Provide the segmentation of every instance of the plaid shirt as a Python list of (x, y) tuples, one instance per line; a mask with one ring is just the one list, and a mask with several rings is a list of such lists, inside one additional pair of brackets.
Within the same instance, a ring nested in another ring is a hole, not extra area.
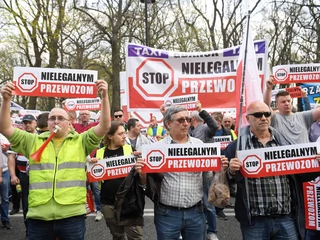
[[(253, 178), (248, 178), (248, 189), (249, 197), (250, 211), (252, 216), (265, 216), (279, 214), (289, 214), (291, 207), (291, 196), (290, 191), (289, 180), (287, 176), (273, 176), (275, 177)], [(247, 138), (246, 147), (245, 149), (249, 149), (264, 148), (263, 144), (259, 142), (257, 137), (251, 132)], [(271, 136), (270, 140), (267, 142), (266, 147), (270, 147), (279, 146), (270, 129)]]
[[(171, 206), (178, 207), (186, 208), (191, 207), (195, 205), (202, 200), (203, 194), (203, 177), (206, 177), (207, 172), (167, 172), (169, 173), (164, 173), (164, 177), (161, 184), (160, 195), (160, 203)], [(164, 144), (176, 144), (176, 142), (169, 136), (157, 143)], [(200, 144), (203, 142), (200, 140), (189, 136), (187, 144)]]

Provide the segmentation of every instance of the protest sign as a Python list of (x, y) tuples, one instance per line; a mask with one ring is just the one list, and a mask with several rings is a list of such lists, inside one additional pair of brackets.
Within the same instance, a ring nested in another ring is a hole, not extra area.
[[(238, 62), (239, 46), (226, 49), (208, 52), (183, 53), (156, 49), (140, 45), (129, 43), (126, 47), (126, 52), (128, 91), (129, 95), (128, 102), (128, 107), (129, 111), (145, 110), (148, 111), (158, 109), (167, 98), (192, 94), (197, 94), (203, 108), (208, 109), (214, 109), (221, 108), (233, 110), (236, 105), (236, 71)], [(267, 58), (267, 48), (266, 41), (255, 41), (258, 71), (263, 84), (264, 82), (264, 75), (266, 70)]]
[(315, 181), (311, 182), (303, 182), (304, 202), (305, 214), (306, 224), (306, 228), (308, 229), (320, 231), (320, 178), (319, 176)]
[(288, 83), (300, 83), (315, 82), (319, 82), (320, 80), (320, 64), (317, 64), (311, 63), (309, 64), (303, 64), (285, 65), (281, 65), (273, 67), (273, 72), (275, 83), (283, 84)]
[(18, 67), (14, 67), (14, 76), (13, 81), (16, 87), (13, 93), (14, 95), (29, 96), (58, 97), (71, 97), (97, 98), (97, 89), (94, 82), (97, 80), (97, 71), (87, 70), (64, 69), (46, 68)]
[(164, 103), (166, 107), (170, 107), (172, 105), (178, 105), (184, 107), (188, 110), (190, 111), (198, 109), (196, 107), (196, 103), (198, 100), (198, 95), (196, 94), (191, 94), (189, 95), (185, 95), (170, 97), (166, 99), (165, 99)]
[(263, 148), (248, 150), (238, 151), (237, 153), (238, 157), (242, 163), (242, 166), (240, 170), (243, 176), (249, 178), (256, 178), (272, 176), (295, 174), (310, 172), (316, 172), (320, 171), (320, 166), (319, 161), (315, 158), (320, 149), (319, 143), (309, 143), (307, 144), (300, 144), (284, 146)]
[(220, 148), (220, 143), (209, 143), (207, 144), (162, 144), (142, 145), (142, 156), (145, 160), (145, 164), (142, 170), (144, 173), (161, 172), (190, 172), (213, 171), (221, 171)]
[(101, 108), (101, 99), (99, 98), (81, 98), (77, 99), (66, 99), (64, 106), (65, 110), (69, 111), (86, 110), (100, 110)]
[(96, 163), (87, 163), (87, 166), (88, 178), (90, 182), (120, 178), (126, 177), (136, 162), (136, 157), (132, 155), (128, 156), (124, 156), (109, 158), (102, 159), (100, 160)]
[(214, 136), (213, 138), (213, 142), (219, 142), (220, 144), (220, 146), (221, 150), (225, 150), (228, 145), (232, 142), (232, 139), (230, 135), (226, 136)]

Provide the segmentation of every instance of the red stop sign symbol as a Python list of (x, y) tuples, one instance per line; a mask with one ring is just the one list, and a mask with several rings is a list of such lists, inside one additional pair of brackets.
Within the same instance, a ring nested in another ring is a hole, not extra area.
[(105, 167), (104, 169), (103, 165), (99, 164), (95, 164), (91, 169), (90, 175), (91, 174), (94, 178), (98, 178), (102, 177), (105, 173)]
[(170, 65), (166, 61), (162, 59), (145, 59), (136, 70), (136, 78), (134, 82), (134, 88), (147, 100), (154, 100), (154, 98), (161, 98), (161, 101), (165, 97), (169, 97), (172, 92), (179, 87), (175, 84), (174, 71)]
[(31, 92), (35, 90), (38, 86), (38, 81), (34, 74), (32, 73), (24, 73), (19, 77), (18, 78), (16, 87), (17, 86), (21, 92)]

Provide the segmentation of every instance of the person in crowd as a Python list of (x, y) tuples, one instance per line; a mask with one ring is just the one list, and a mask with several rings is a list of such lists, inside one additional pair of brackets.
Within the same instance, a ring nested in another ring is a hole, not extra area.
[(124, 113), (122, 109), (116, 109), (114, 112), (113, 119), (114, 121), (118, 121), (124, 124), (124, 127), (127, 132), (128, 130), (127, 123), (125, 122), (124, 117)]
[[(11, 182), (12, 190), (16, 192), (16, 185), (19, 184), (21, 185), (21, 194), (17, 193), (19, 204), (20, 202), (20, 197), (21, 195), (24, 222), (26, 229), (26, 236), (28, 236), (28, 221), (26, 217), (28, 210), (28, 205), (29, 183), (29, 178), (27, 175), (27, 171), (28, 159), (20, 153), (18, 153), (11, 151), (8, 155), (8, 165), (10, 173)], [(38, 130), (39, 135), (41, 132), (45, 132), (44, 129), (46, 129), (48, 124), (47, 121), (48, 117), (46, 113), (38, 115), (38, 119), (40, 119), (40, 125), (36, 118), (32, 115), (25, 115), (22, 120), (24, 126), (24, 130), (32, 134), (37, 134), (36, 126), (40, 126), (41, 128), (40, 132)], [(15, 208), (15, 205), (13, 205), (12, 214), (18, 213), (19, 209)]]
[(77, 115), (76, 111), (69, 111), (67, 112), (69, 117), (70, 121), (71, 124), (76, 123), (77, 123)]
[(201, 101), (197, 101), (196, 105), (197, 111), (193, 111), (191, 114), (191, 125), (189, 129), (189, 132), (190, 136), (200, 139), (202, 142), (207, 143), (213, 142), (213, 139), (212, 139), (215, 134), (217, 129), (218, 129), (218, 125), (217, 123), (210, 115), (206, 110), (202, 109)]
[(72, 125), (76, 132), (80, 133), (79, 134), (99, 124), (97, 123), (99, 122), (90, 122), (90, 114), (89, 110), (83, 110), (79, 112), (79, 123), (72, 123)]
[[(270, 126), (271, 120), (271, 114), (269, 106), (260, 101), (255, 101), (248, 106), (246, 118), (249, 124), (241, 133), (241, 137), (227, 146), (226, 155), (230, 161), (230, 164), (227, 173), (229, 184), (237, 184), (238, 188), (236, 199), (235, 213), (238, 221), (240, 222), (242, 234), (244, 240), (268, 239), (284, 239), (297, 240), (304, 237), (305, 227), (302, 190), (302, 182), (314, 179), (320, 173), (315, 173), (291, 175), (285, 175), (256, 178), (246, 178), (242, 176), (240, 170), (241, 164), (240, 160), (236, 157), (236, 151), (237, 141), (240, 141), (238, 150), (256, 149), (260, 148), (282, 146), (290, 144), (288, 140), (278, 131)], [(316, 157), (320, 160), (320, 154)]]
[(3, 157), (2, 153), (2, 149), (1, 148), (0, 161), (0, 184), (2, 184), (3, 180), (2, 176), (2, 172), (4, 165)]
[(232, 137), (234, 140), (237, 139), (237, 136), (232, 128), (233, 124), (233, 122), (234, 122), (232, 117), (228, 115), (224, 115), (223, 118), (222, 123), (222, 125), (225, 129), (229, 129), (232, 134)]
[[(203, 197), (203, 185), (204, 179), (208, 177), (208, 172), (171, 172), (169, 173), (163, 173), (163, 179), (159, 190), (158, 198), (154, 205), (154, 219), (157, 235), (157, 239), (161, 240), (172, 239), (179, 239), (181, 233), (183, 239), (188, 240), (201, 239), (205, 239), (206, 233), (206, 222), (204, 213), (204, 209), (202, 201)], [(164, 111), (164, 125), (169, 131), (169, 135), (158, 143), (163, 144), (201, 144), (202, 141), (193, 137), (188, 134), (191, 120), (187, 109), (181, 106), (173, 105)], [(141, 169), (144, 165), (144, 159), (138, 158), (136, 165), (136, 171), (139, 172), (141, 184), (147, 184), (147, 175), (142, 173)], [(226, 168), (228, 165), (227, 157), (221, 156), (222, 165)], [(147, 185), (146, 191), (150, 190)]]
[[(2, 173), (2, 182), (0, 185), (0, 209), (1, 221), (3, 228), (8, 230), (12, 228), (12, 226), (10, 222), (9, 213), (9, 197), (10, 179), (10, 175), (8, 169), (8, 159), (7, 152), (9, 148), (9, 144), (6, 144), (7, 140), (6, 142), (2, 141), (1, 142), (1, 154), (3, 165), (1, 173)], [(1, 139), (4, 139), (3, 135), (2, 137), (1, 135)]]
[(37, 122), (38, 134), (40, 134), (44, 132), (49, 131), (48, 126), (48, 118), (49, 112), (44, 112), (46, 113), (41, 113), (37, 118)]
[(164, 128), (157, 124), (157, 120), (155, 116), (152, 116), (151, 119), (150, 124), (147, 130), (147, 135), (152, 138), (156, 140), (156, 141), (160, 141), (162, 139), (166, 136), (166, 130)]
[[(142, 239), (142, 232), (143, 218), (138, 217), (135, 221), (135, 225), (125, 226), (119, 225), (116, 220), (114, 210), (115, 196), (120, 186), (125, 178), (115, 178), (117, 179), (104, 180), (101, 185), (100, 201), (102, 205), (102, 212), (105, 219), (107, 225), (113, 237), (113, 240), (122, 240), (126, 239), (131, 240), (137, 240)], [(128, 156), (135, 152), (135, 149), (130, 145), (126, 145), (126, 132), (123, 124), (119, 121), (112, 121), (111, 126), (104, 138), (104, 147), (97, 150), (95, 158), (91, 158), (89, 162), (92, 163), (98, 162), (99, 159), (110, 158), (110, 162), (113, 157)]]
[[(49, 112), (48, 125), (49, 131), (40, 135), (32, 134), (13, 127), (10, 118), (10, 102), (15, 85), (10, 81), (2, 87), (1, 92), (3, 99), (0, 110), (0, 133), (7, 137), (11, 145), (12, 150), (21, 153), (29, 159), (29, 179), (30, 183), (29, 187), (28, 210), (27, 216), (28, 222), (28, 237), (31, 239), (50, 239), (58, 237), (60, 239), (84, 239), (85, 229), (86, 182), (86, 177), (85, 168), (86, 158), (93, 150), (99, 146), (100, 142), (110, 126), (110, 110), (108, 94), (108, 84), (103, 80), (98, 80), (95, 82), (102, 99), (101, 116), (99, 124), (85, 132), (79, 134), (74, 131), (69, 131), (70, 124), (67, 112), (61, 108), (54, 108)], [(51, 142), (46, 146), (40, 156), (39, 162), (35, 161), (30, 155), (39, 149), (51, 134), (54, 134)], [(56, 126), (60, 129), (55, 134)]]
[[(231, 141), (235, 140), (231, 131), (232, 129), (227, 128), (222, 125), (222, 124), (224, 117), (221, 112), (213, 112), (211, 115), (216, 121), (218, 125), (218, 129), (216, 132), (214, 137), (226, 136), (230, 136), (231, 137)], [(223, 211), (225, 209), (221, 208), (215, 207), (216, 211), (216, 215), (221, 219), (226, 221), (228, 218)], [(231, 185), (233, 186), (230, 186), (230, 193), (234, 193), (231, 195), (235, 196), (235, 186)], [(225, 118), (226, 122), (230, 121), (229, 120), (228, 117)], [(224, 155), (224, 150), (221, 150), (221, 154)], [(226, 125), (229, 126), (229, 124)], [(229, 203), (232, 204), (231, 202)], [(233, 205), (229, 205), (231, 206)]]
[(127, 144), (132, 146), (135, 149), (140, 152), (142, 151), (142, 145), (147, 144), (151, 144), (150, 140), (145, 136), (144, 137), (141, 133), (141, 130), (142, 126), (138, 119), (134, 118), (129, 119), (129, 120), (127, 125), (128, 129), (126, 140), (126, 142)]
[[(207, 143), (213, 142), (213, 137), (215, 134), (218, 127), (217, 123), (210, 115), (207, 111), (203, 109), (200, 101), (197, 101), (196, 105), (197, 111), (193, 111), (191, 114), (191, 125), (189, 129), (189, 135), (193, 137), (201, 140), (202, 142)], [(204, 190), (203, 195), (203, 201), (205, 209), (205, 213), (207, 221), (207, 240), (216, 240), (218, 239), (216, 235), (217, 232), (216, 227), (216, 213), (215, 208), (212, 204), (208, 202), (208, 194), (211, 183), (211, 179), (207, 177), (204, 181), (203, 190)]]

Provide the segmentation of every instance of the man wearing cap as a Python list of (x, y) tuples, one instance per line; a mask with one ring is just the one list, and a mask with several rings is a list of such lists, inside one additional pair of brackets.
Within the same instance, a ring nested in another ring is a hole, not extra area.
[[(43, 133), (39, 135), (35, 134), (31, 134), (16, 128), (11, 125), (10, 114), (10, 103), (15, 87), (14, 83), (9, 82), (2, 87), (1, 94), (3, 99), (0, 110), (0, 133), (7, 137), (11, 144), (11, 148), (25, 155), (29, 160), (29, 179), (30, 183), (28, 201), (28, 211), (27, 215), (28, 223), (28, 234), (30, 239), (60, 239), (83, 240), (85, 234), (86, 174), (85, 170), (86, 156), (99, 146), (100, 143), (110, 126), (110, 109), (108, 93), (108, 84), (103, 80), (98, 80), (94, 82), (101, 95), (101, 117), (98, 125), (80, 134), (74, 131), (69, 130), (71, 124), (69, 120), (67, 112), (61, 108), (54, 108), (50, 111), (48, 121), (49, 132)], [(32, 153), (43, 147), (43, 151), (39, 155), (38, 161), (32, 158)], [(47, 145), (44, 145), (50, 135), (54, 138)]]

